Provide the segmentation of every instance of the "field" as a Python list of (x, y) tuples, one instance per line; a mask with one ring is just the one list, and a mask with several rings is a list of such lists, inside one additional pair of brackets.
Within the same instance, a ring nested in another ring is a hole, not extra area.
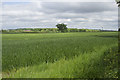
[(118, 69), (117, 62), (117, 56), (116, 58), (118, 47), (118, 41), (117, 37), (118, 33), (116, 32), (76, 32), (74, 33), (43, 33), (15, 34), (3, 34), (2, 37), (3, 38), (2, 47), (3, 52), (2, 53), (2, 69), (3, 77), (6, 78), (6, 77), (13, 78), (117, 78), (117, 67)]

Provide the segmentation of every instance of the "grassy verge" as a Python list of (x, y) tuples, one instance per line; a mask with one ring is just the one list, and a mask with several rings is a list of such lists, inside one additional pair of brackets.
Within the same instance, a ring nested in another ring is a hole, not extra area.
[[(107, 54), (106, 50), (108, 51), (109, 51), (111, 50), (107, 50), (109, 48), (107, 47), (103, 47), (105, 48), (98, 51), (100, 52), (85, 53), (78, 56), (76, 56), (72, 59), (66, 60), (65, 57), (62, 59), (56, 62), (52, 63), (43, 63), (43, 64), (30, 67), (26, 67), (16, 70), (18, 71), (13, 72), (8, 75), (7, 76), (7, 77), (12, 78), (12, 77), (17, 78), (31, 78), (29, 77), (34, 78), (105, 78), (103, 77), (108, 78), (117, 78), (116, 71), (114, 71), (114, 69), (116, 69), (118, 68), (113, 66), (117, 64), (116, 63), (111, 65), (112, 64), (105, 66), (107, 65), (105, 65), (103, 60), (108, 59), (107, 56), (110, 56), (109, 54)], [(112, 75), (107, 74), (105, 74), (109, 72)], [(112, 68), (113, 69), (108, 68), (112, 66)], [(113, 70), (113, 71), (111, 73), (111, 70)], [(108, 55), (106, 56), (105, 56), (106, 54)]]

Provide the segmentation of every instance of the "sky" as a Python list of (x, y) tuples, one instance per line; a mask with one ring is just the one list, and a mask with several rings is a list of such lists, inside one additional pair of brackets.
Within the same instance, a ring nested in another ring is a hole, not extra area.
[[(30, 0), (32, 1), (27, 2), (29, 1), (17, 2), (18, 1), (8, 2), (6, 1), (2, 3), (2, 29), (7, 29), (26, 28), (56, 28), (56, 26), (55, 25), (59, 23), (63, 23), (67, 24), (67, 27), (70, 28), (77, 28), (82, 29), (80, 28), (89, 29), (102, 29), (103, 26), (103, 29), (112, 30), (117, 30), (118, 28), (118, 8), (115, 2), (111, 0), (110, 1), (112, 2), (82, 2), (78, 1), (72, 2), (73, 1), (65, 2), (60, 2), (55, 1), (51, 2), (45, 1), (47, 2), (38, 1), (34, 1)], [(106, 1), (108, 0), (104, 0)]]

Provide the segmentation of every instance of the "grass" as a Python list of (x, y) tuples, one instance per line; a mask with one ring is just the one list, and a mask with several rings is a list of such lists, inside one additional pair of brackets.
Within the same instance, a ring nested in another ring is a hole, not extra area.
[[(110, 72), (109, 66), (113, 66), (117, 63), (105, 65), (106, 61), (103, 59), (107, 59), (112, 57), (107, 57), (107, 52), (111, 51), (108, 49), (115, 49), (111, 52), (116, 54), (117, 46), (117, 32), (80, 32), (78, 33), (57, 33), (31, 34), (3, 34), (3, 40), (2, 44), (3, 52), (2, 56), (3, 62), (2, 66), (3, 72), (3, 77), (18, 78), (67, 78), (94, 78), (113, 77), (117, 74), (113, 74), (113, 76), (108, 76), (104, 76), (104, 75), (106, 71), (106, 75), (107, 75), (112, 72)], [(118, 68), (116, 67), (111, 70)]]

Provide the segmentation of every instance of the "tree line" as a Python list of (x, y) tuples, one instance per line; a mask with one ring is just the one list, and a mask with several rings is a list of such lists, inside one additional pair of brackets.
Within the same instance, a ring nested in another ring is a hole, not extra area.
[(87, 29), (83, 29), (71, 28), (67, 28), (67, 25), (63, 23), (59, 24), (57, 24), (56, 27), (58, 28), (26, 28), (12, 29), (6, 30), (2, 30), (3, 33), (8, 33), (6, 32), (13, 33), (54, 33), (67, 32), (102, 32), (106, 30), (99, 30)]

